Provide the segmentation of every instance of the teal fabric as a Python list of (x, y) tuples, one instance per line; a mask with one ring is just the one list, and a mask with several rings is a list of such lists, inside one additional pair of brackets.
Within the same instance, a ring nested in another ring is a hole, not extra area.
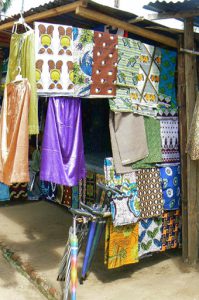
[(2, 183), (0, 183), (0, 201), (6, 201), (10, 200), (10, 194), (9, 187), (6, 185)]

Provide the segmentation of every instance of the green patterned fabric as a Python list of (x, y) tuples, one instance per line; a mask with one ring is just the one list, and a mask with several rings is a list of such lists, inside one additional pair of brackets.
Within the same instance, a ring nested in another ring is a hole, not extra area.
[(152, 167), (155, 163), (162, 162), (161, 144), (160, 127), (160, 121), (149, 117), (144, 117), (146, 134), (147, 138), (147, 142), (149, 151), (149, 155), (145, 158), (131, 165), (133, 169), (146, 168)]

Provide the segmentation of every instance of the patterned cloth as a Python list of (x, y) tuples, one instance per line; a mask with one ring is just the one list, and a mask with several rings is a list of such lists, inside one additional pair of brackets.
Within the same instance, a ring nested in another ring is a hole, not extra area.
[(168, 119), (161, 119), (160, 122), (160, 129), (162, 144), (162, 156), (163, 162), (175, 162), (180, 160), (179, 145), (179, 140), (178, 123), (178, 119), (170, 119), (166, 118)]
[(159, 102), (158, 115), (160, 116), (164, 116), (168, 117), (175, 116), (177, 115), (178, 111), (176, 96), (175, 78), (176, 62), (177, 54), (176, 52), (161, 48), (161, 59), (160, 72), (159, 93)]
[(6, 201), (10, 200), (10, 195), (9, 186), (6, 185), (0, 182), (0, 201)]
[(62, 204), (63, 204), (68, 207), (72, 207), (72, 187), (68, 187), (64, 186), (63, 195)]
[(198, 93), (197, 97), (194, 111), (188, 136), (187, 151), (189, 154), (192, 160), (198, 160), (199, 158), (199, 95)]
[(73, 96), (73, 60), (72, 53), (73, 49), (72, 32), (72, 27), (68, 26), (45, 23), (41, 23), (35, 22), (35, 41), (36, 63), (36, 72), (37, 90), (39, 95), (68, 95)]
[(96, 173), (89, 171), (87, 171), (86, 178), (86, 202), (87, 204), (91, 204), (96, 202)]
[(106, 225), (105, 240), (105, 264), (107, 264), (108, 269), (111, 269), (138, 262), (138, 232), (139, 226), (138, 224), (132, 225), (128, 225), (120, 227), (114, 227), (110, 221), (107, 221)]
[(137, 171), (137, 176), (138, 194), (140, 201), (141, 218), (149, 218), (157, 216), (160, 216), (163, 212), (163, 205), (162, 190), (161, 185), (160, 174), (159, 169), (155, 168), (151, 168), (149, 169), (141, 169)]
[(180, 211), (178, 210), (174, 211), (168, 211), (163, 214), (163, 219), (162, 238), (162, 249), (160, 250), (164, 251), (168, 249), (177, 248), (179, 239), (180, 215)]
[(148, 168), (155, 164), (155, 163), (163, 161), (162, 160), (161, 146), (160, 127), (160, 121), (152, 118), (146, 117), (144, 117), (146, 134), (149, 153), (149, 155), (145, 158), (133, 164), (132, 167), (134, 169), (144, 168)]
[(42, 197), (47, 200), (54, 201), (55, 201), (57, 194), (57, 185), (53, 183), (44, 181), (41, 181), (41, 189)]
[(111, 206), (111, 212), (114, 226), (120, 226), (135, 223), (139, 220), (140, 214), (140, 210), (139, 199), (136, 194), (134, 194), (130, 196), (125, 196), (117, 194), (112, 197)]
[(93, 47), (94, 31), (92, 30), (77, 28), (73, 27), (73, 50), (74, 68), (73, 72), (74, 94), (75, 97), (82, 97), (89, 96), (90, 94), (91, 77), (92, 73), (93, 53)]
[(13, 200), (28, 200), (27, 187), (27, 183), (17, 183), (10, 186), (10, 198), (11, 202)]
[(138, 252), (140, 257), (147, 254), (147, 253), (160, 251), (162, 246), (161, 237), (162, 239), (162, 219), (161, 217), (159, 218), (151, 218), (139, 221), (139, 248)]
[(160, 174), (162, 185), (163, 196), (164, 204), (164, 210), (175, 210), (180, 208), (181, 190), (181, 183), (180, 170), (180, 166), (173, 166), (169, 165), (171, 166), (160, 167)]
[(116, 96), (116, 87), (117, 65), (117, 61), (118, 53), (116, 47), (118, 43), (118, 39), (117, 35), (112, 35), (106, 32), (100, 32), (94, 31), (94, 38), (93, 61), (92, 79), (91, 90), (91, 95), (96, 97), (99, 96)]

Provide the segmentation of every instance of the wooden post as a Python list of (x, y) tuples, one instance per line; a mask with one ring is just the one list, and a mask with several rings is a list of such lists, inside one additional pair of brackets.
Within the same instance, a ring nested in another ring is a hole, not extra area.
[[(188, 220), (187, 187), (187, 155), (185, 151), (186, 147), (187, 128), (186, 115), (186, 97), (185, 82), (184, 53), (178, 51), (178, 67), (177, 71), (178, 79), (178, 96), (177, 94), (179, 109), (179, 122), (180, 142), (181, 164), (181, 188), (182, 210), (182, 253), (183, 261), (186, 262), (188, 261)], [(179, 50), (183, 45), (183, 37), (179, 35)]]
[[(198, 242), (197, 219), (197, 162), (190, 159), (189, 155), (187, 155), (187, 194), (188, 216), (188, 262), (193, 265), (197, 262), (198, 256)], [(195, 77), (195, 58), (191, 55), (185, 53), (185, 72), (186, 94), (186, 109), (187, 129), (187, 133), (189, 130), (195, 105), (196, 96)], [(184, 48), (192, 50), (194, 49), (193, 18), (187, 18), (184, 22)], [(185, 138), (187, 142), (187, 137), (185, 134)]]

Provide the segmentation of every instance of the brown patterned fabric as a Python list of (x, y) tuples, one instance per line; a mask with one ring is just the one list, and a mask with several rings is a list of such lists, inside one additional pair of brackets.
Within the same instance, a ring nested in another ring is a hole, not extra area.
[(150, 168), (146, 169), (141, 169), (137, 171), (138, 197), (139, 195), (140, 200), (141, 218), (149, 218), (162, 215), (163, 211), (163, 205), (162, 190), (161, 185), (160, 174), (159, 169), (155, 168)]
[(72, 205), (72, 187), (68, 187), (64, 186), (63, 198), (62, 203), (63, 204), (67, 206), (67, 207), (71, 207)]
[(161, 251), (164, 251), (170, 249), (177, 248), (179, 242), (180, 226), (180, 210), (173, 210), (175, 211), (170, 211), (164, 212), (163, 216), (162, 217), (162, 247)]
[(117, 35), (113, 35), (105, 32), (94, 32), (94, 38), (93, 61), (92, 81), (91, 88), (91, 95), (100, 96), (104, 95), (107, 96), (116, 96), (116, 88), (117, 66), (118, 53), (117, 50), (118, 39)]

